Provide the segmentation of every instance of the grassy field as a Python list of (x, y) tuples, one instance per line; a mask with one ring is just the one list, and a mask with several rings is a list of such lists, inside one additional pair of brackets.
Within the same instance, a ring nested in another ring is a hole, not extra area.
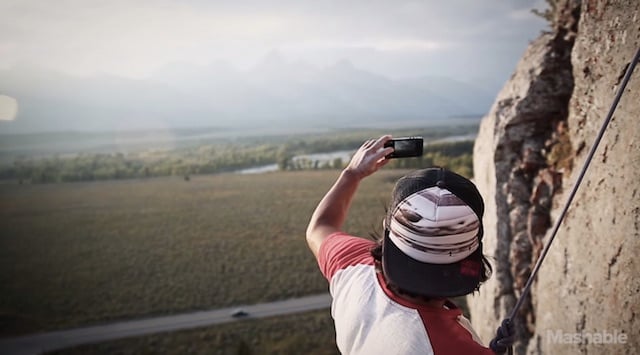
[[(337, 176), (338, 171), (309, 171), (243, 175), (230, 174), (193, 176), (189, 182), (178, 178), (164, 178), (98, 182), (32, 185), (0, 184), (0, 336), (5, 336), (86, 325), (108, 321), (275, 300), (328, 291), (327, 285), (304, 241), (304, 232), (312, 210)], [(379, 228), (393, 183), (402, 171), (384, 170), (365, 180), (358, 192), (345, 230), (364, 236)]]

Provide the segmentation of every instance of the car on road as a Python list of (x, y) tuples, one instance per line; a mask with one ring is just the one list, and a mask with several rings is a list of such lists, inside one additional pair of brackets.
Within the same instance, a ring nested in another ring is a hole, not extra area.
[(246, 317), (250, 314), (244, 310), (240, 308), (239, 308), (237, 309), (236, 309), (231, 312), (231, 316), (235, 318), (239, 318)]

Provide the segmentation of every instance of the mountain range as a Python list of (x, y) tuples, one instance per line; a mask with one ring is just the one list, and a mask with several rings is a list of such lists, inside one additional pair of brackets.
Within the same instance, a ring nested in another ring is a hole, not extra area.
[(276, 52), (272, 52), (253, 68), (242, 71), (225, 62), (218, 61), (202, 66), (189, 63), (173, 63), (157, 70), (144, 79), (133, 79), (104, 74), (87, 77), (79, 77), (23, 64), (0, 72), (0, 94), (15, 98), (18, 103), (18, 114), (14, 121), (0, 121), (0, 133), (21, 133), (41, 131), (89, 131), (192, 127), (270, 127), (274, 126), (317, 127), (338, 127), (349, 125), (466, 116), (481, 116), (488, 110), (495, 95), (474, 85), (444, 77), (420, 77), (395, 80), (359, 69), (346, 60), (321, 68), (302, 62), (287, 62)]

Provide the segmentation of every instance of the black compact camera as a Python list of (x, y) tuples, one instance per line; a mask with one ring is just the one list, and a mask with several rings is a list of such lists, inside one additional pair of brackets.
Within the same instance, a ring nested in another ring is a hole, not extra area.
[(419, 157), (423, 155), (423, 137), (404, 137), (400, 138), (396, 138), (389, 141), (383, 146), (388, 147), (394, 147), (394, 151), (386, 157), (388, 158), (398, 158), (415, 157)]

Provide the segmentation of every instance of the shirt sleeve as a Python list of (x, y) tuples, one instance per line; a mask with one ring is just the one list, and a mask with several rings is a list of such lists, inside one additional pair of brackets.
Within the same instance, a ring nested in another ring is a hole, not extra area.
[(320, 247), (318, 259), (319, 266), (322, 273), (329, 282), (337, 271), (353, 265), (362, 264), (373, 265), (373, 259), (370, 252), (376, 243), (362, 238), (349, 235), (343, 232), (337, 232), (332, 234), (323, 241)]

